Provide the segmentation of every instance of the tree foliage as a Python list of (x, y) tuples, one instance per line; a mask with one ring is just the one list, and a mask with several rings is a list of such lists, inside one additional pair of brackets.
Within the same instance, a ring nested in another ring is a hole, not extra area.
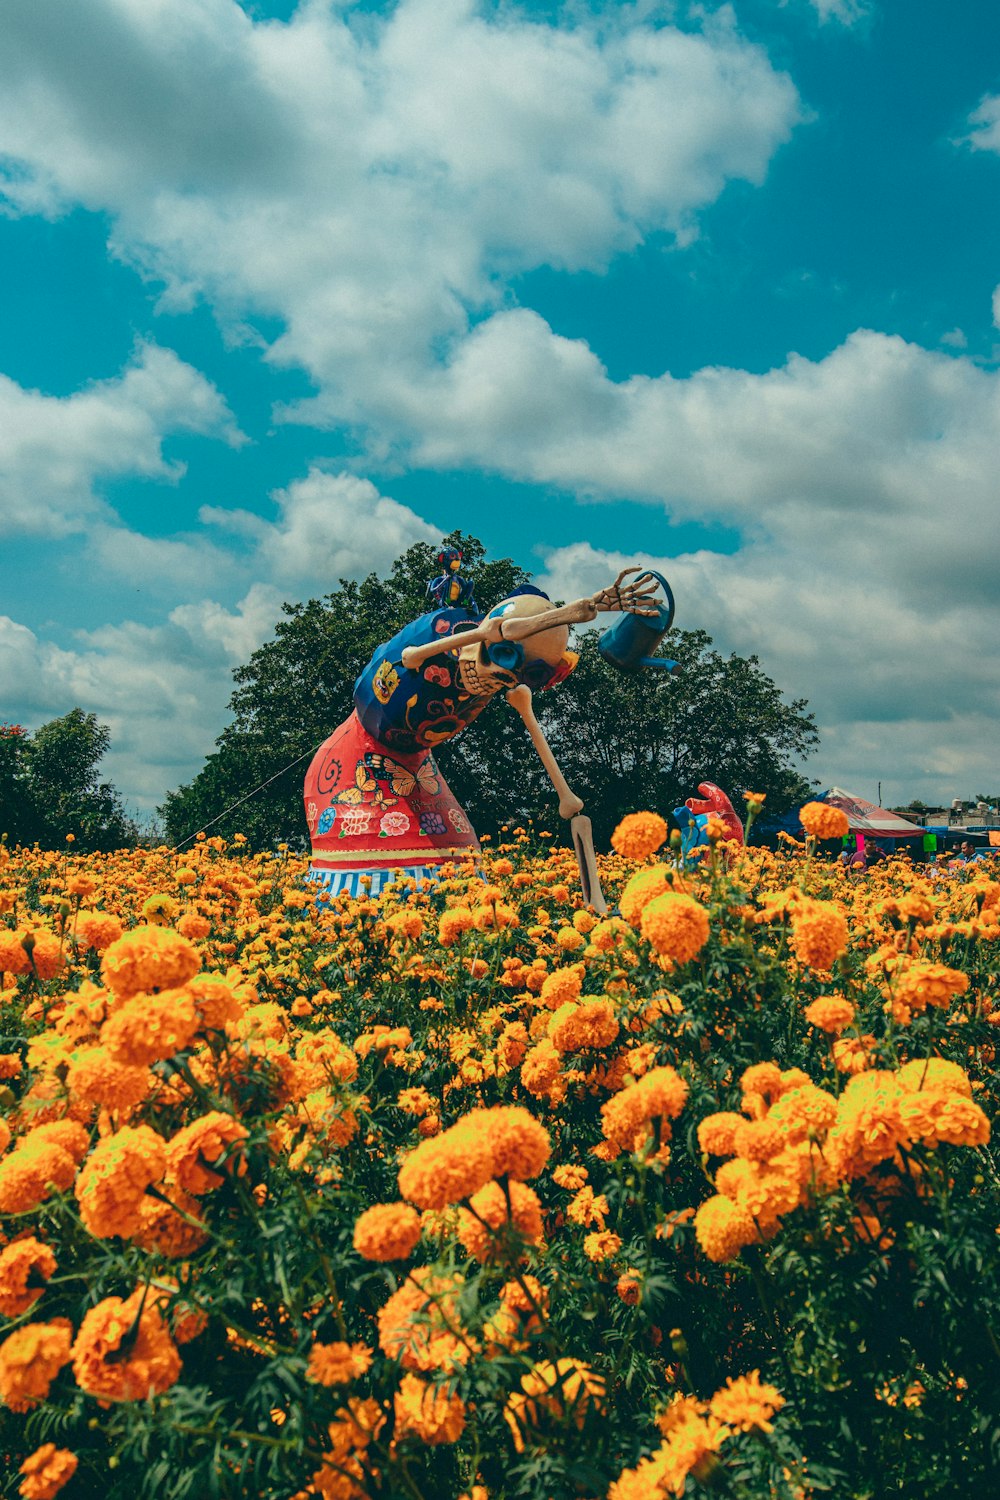
[(114, 784), (99, 779), (101, 762), (110, 745), (110, 729), (98, 722), (96, 715), (77, 708), (45, 724), (31, 735), (19, 725), (0, 725), (0, 833), (5, 833), (11, 843), (38, 843), (45, 847), (60, 847), (70, 834), (82, 853), (134, 845), (139, 834), (136, 825), (127, 815)]
[[(671, 631), (663, 649), (685, 669), (679, 678), (650, 670), (631, 677), (616, 673), (599, 658), (597, 630), (584, 634), (577, 670), (552, 692), (536, 695), (535, 710), (572, 788), (583, 798), (599, 839), (605, 840), (623, 813), (643, 806), (669, 811), (708, 778), (738, 797), (746, 789), (767, 793), (770, 807), (781, 808), (809, 790), (792, 763), (810, 753), (818, 738), (804, 699), (788, 703), (754, 657), (722, 657), (704, 631)], [(426, 608), (426, 581), (435, 570), (435, 548), (417, 543), (396, 561), (387, 579), (371, 574), (360, 583), (346, 580), (325, 598), (285, 606), (274, 636), (234, 673), (233, 720), (217, 741), (218, 748), (192, 783), (170, 794), (161, 810), (171, 842), (184, 841), (209, 824), (226, 836), (241, 830), (257, 848), (285, 841), (300, 848), (306, 839), (300, 788), (310, 754), (351, 712), (353, 683), (378, 645)], [(480, 833), (534, 816), (554, 827), (557, 801), (517, 714), (501, 701), (489, 708), (470, 730), (435, 752), (441, 770)], [(463, 571), (473, 576), (480, 607), (489, 607), (530, 576), (509, 558), (488, 562), (478, 539), (455, 531), (444, 542), (464, 550)]]

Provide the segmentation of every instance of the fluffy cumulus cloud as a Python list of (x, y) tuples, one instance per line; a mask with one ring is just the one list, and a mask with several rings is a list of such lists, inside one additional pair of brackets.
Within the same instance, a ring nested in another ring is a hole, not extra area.
[(208, 380), (169, 350), (144, 343), (120, 377), (94, 384), (65, 398), (25, 389), (0, 373), (0, 535), (35, 534), (57, 538), (114, 515), (99, 493), (102, 483), (128, 475), (177, 483), (183, 476), (184, 466), (165, 459), (163, 439), (176, 433), (200, 433), (238, 444), (243, 439), (220, 393)]
[(513, 9), (480, 7), (471, 0), (402, 0), (382, 15), (306, 0), (288, 23), (254, 22), (234, 0), (91, 0), (85, 12), (73, 0), (8, 0), (0, 68), (0, 151), (8, 163), (5, 192), (13, 211), (54, 213), (77, 202), (112, 216), (116, 251), (162, 283), (174, 307), (205, 297), (225, 320), (274, 315), (284, 326), (268, 357), (308, 369), (320, 394), (297, 411), (303, 421), (360, 421), (382, 445), (405, 439), (405, 409), (443, 348), (463, 345), (471, 326), (502, 302), (506, 277), (536, 266), (599, 269), (656, 230), (689, 237), (703, 208), (734, 178), (758, 184), (800, 115), (796, 90), (722, 10), (699, 33), (645, 23), (627, 6), (567, 28), (539, 23)]
[[(385, 568), (414, 541), (439, 541), (441, 531), (355, 475), (314, 470), (275, 495), (273, 521), (246, 512), (206, 509), (202, 518), (219, 538), (148, 537), (106, 519), (89, 529), (85, 557), (107, 578), (142, 576), (147, 590), (158, 583), (166, 597), (182, 592), (188, 601), (167, 609), (162, 623), (150, 626), (129, 620), (74, 634), (67, 645), (55, 645), (7, 616), (0, 616), (0, 681), (4, 686), (4, 717), (36, 726), (79, 702), (112, 728), (112, 749), (105, 768), (141, 814), (150, 813), (167, 790), (194, 775), (220, 731), (233, 673), (272, 632), (283, 600), (331, 591), (340, 579)], [(235, 536), (242, 546), (226, 545)]]

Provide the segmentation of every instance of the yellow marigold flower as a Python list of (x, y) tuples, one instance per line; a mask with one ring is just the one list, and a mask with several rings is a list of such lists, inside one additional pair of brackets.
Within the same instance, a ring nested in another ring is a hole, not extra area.
[(620, 1236), (609, 1230), (604, 1229), (593, 1231), (584, 1237), (583, 1248), (585, 1254), (592, 1262), (599, 1263), (611, 1258), (620, 1250), (622, 1243)]
[(605, 997), (589, 997), (578, 1004), (572, 1002), (562, 1005), (554, 1014), (549, 1024), (549, 1035), (553, 1044), (560, 1053), (564, 1053), (595, 1049), (611, 1045), (619, 1035), (619, 1026), (612, 1003)]
[(586, 1183), (589, 1175), (588, 1170), (583, 1166), (572, 1164), (561, 1164), (553, 1170), (552, 1175), (553, 1181), (559, 1186), (570, 1191), (577, 1191)]
[(672, 890), (672, 873), (665, 864), (661, 864), (639, 870), (627, 883), (619, 899), (619, 907), (623, 918), (633, 928), (639, 925), (643, 911), (648, 903), (657, 897)]
[(805, 832), (811, 837), (822, 840), (848, 837), (849, 821), (846, 814), (840, 809), (820, 801), (813, 801), (806, 804), (800, 809), (799, 817)]
[(78, 1457), (69, 1450), (56, 1447), (54, 1443), (49, 1442), (44, 1444), (28, 1457), (17, 1471), (24, 1477), (17, 1491), (23, 1500), (54, 1500), (58, 1493), (73, 1476), (78, 1466)]
[(195, 1195), (204, 1194), (220, 1186), (224, 1180), (222, 1172), (231, 1172), (234, 1167), (240, 1176), (246, 1171), (240, 1147), (250, 1132), (229, 1114), (213, 1110), (180, 1130), (170, 1141), (167, 1148), (167, 1171), (170, 1178)]
[(572, 925), (561, 927), (556, 934), (556, 943), (561, 951), (569, 953), (578, 952), (585, 947), (585, 939)]
[(166, 926), (177, 916), (179, 909), (177, 902), (171, 897), (163, 892), (150, 896), (143, 904), (141, 910), (143, 916), (150, 925)]
[(810, 1025), (826, 1033), (837, 1035), (853, 1023), (856, 1008), (842, 996), (822, 996), (811, 1003), (805, 1010), (805, 1018)]
[(382, 1262), (405, 1260), (412, 1252), (421, 1237), (420, 1219), (415, 1209), (405, 1203), (374, 1205), (363, 1213), (355, 1223), (353, 1238), (354, 1247), (365, 1259)]
[(707, 910), (690, 896), (672, 891), (655, 897), (646, 904), (641, 914), (641, 933), (658, 954), (678, 964), (687, 963), (699, 953), (709, 938), (709, 919)]
[(840, 1178), (849, 1179), (862, 1176), (880, 1162), (892, 1158), (900, 1144), (907, 1143), (908, 1134), (900, 1114), (899, 1104), (902, 1091), (894, 1074), (880, 1070), (862, 1073), (851, 1078), (839, 1100), (837, 1118), (826, 1138), (824, 1153), (832, 1171)]
[(695, 1216), (694, 1226), (699, 1245), (710, 1260), (719, 1263), (736, 1259), (743, 1247), (757, 1240), (757, 1231), (751, 1216), (745, 1208), (724, 1195), (717, 1195), (701, 1205)]
[(715, 1393), (709, 1403), (710, 1412), (726, 1426), (738, 1431), (768, 1433), (773, 1431), (772, 1417), (785, 1405), (784, 1399), (776, 1388), (760, 1381), (760, 1371), (755, 1370), (746, 1375), (736, 1378), (728, 1378), (724, 1387)]
[(56, 1269), (57, 1263), (52, 1249), (31, 1235), (7, 1245), (0, 1253), (0, 1314), (11, 1319), (19, 1317), (30, 1309), (42, 1294), (46, 1282)]
[(509, 1200), (498, 1182), (489, 1182), (469, 1199), (469, 1209), (460, 1209), (458, 1238), (469, 1255), (484, 1263), (507, 1258), (506, 1229), (511, 1226), (522, 1239), (535, 1244), (541, 1242), (543, 1230), (540, 1201), (534, 1191), (523, 1183), (513, 1179), (508, 1185)]
[(12, 1411), (24, 1413), (48, 1397), (51, 1384), (62, 1367), (69, 1361), (73, 1330), (67, 1319), (59, 1319), (48, 1323), (30, 1323), (17, 1328), (0, 1346), (0, 1398)]
[(101, 1035), (102, 1043), (116, 1061), (136, 1066), (146, 1066), (153, 1062), (171, 1057), (188, 1046), (200, 1025), (199, 1015), (192, 997), (182, 988), (163, 992), (154, 996), (138, 996), (123, 1004), (104, 1025)]
[(521, 1378), (521, 1391), (511, 1394), (503, 1412), (518, 1452), (523, 1452), (526, 1440), (536, 1442), (542, 1437), (541, 1427), (547, 1417), (559, 1421), (569, 1418), (581, 1430), (589, 1411), (603, 1412), (606, 1393), (605, 1380), (582, 1361), (565, 1357), (554, 1362), (546, 1361), (537, 1364)]
[(458, 1396), (434, 1387), (414, 1374), (405, 1374), (394, 1399), (395, 1421), (395, 1434), (400, 1440), (413, 1435), (429, 1446), (455, 1443), (464, 1431), (466, 1416), (465, 1405)]
[(733, 1112), (716, 1112), (706, 1117), (698, 1126), (698, 1140), (700, 1149), (705, 1155), (725, 1156), (733, 1153), (735, 1131), (746, 1122), (744, 1116)]
[(847, 920), (842, 910), (835, 903), (803, 897), (792, 911), (790, 945), (798, 961), (808, 967), (825, 971), (831, 969), (835, 961), (846, 950), (848, 939)]
[(619, 855), (632, 860), (644, 860), (659, 849), (667, 839), (668, 827), (664, 819), (654, 812), (644, 811), (626, 815), (618, 824), (611, 836), (612, 847)]
[(306, 1371), (306, 1379), (313, 1383), (328, 1387), (348, 1384), (366, 1374), (372, 1363), (372, 1351), (362, 1343), (336, 1342), (330, 1345), (316, 1342), (310, 1351)]
[(402, 1196), (422, 1209), (437, 1209), (470, 1197), (493, 1176), (493, 1152), (488, 1134), (479, 1122), (463, 1119), (439, 1135), (421, 1142), (402, 1164), (398, 1174), (399, 1189)]
[(166, 1165), (166, 1143), (150, 1126), (141, 1125), (134, 1128), (126, 1127), (100, 1141), (83, 1166), (74, 1188), (84, 1226), (96, 1238), (129, 1237), (140, 1228), (139, 1208), (148, 1187), (162, 1180)]
[(136, 928), (126, 933), (106, 950), (102, 964), (102, 974), (107, 985), (119, 999), (128, 999), (139, 993), (151, 994), (160, 990), (180, 987), (197, 973), (201, 966), (197, 950), (186, 938), (168, 928), (148, 925)]
[(145, 1400), (170, 1388), (177, 1381), (181, 1368), (181, 1361), (156, 1303), (139, 1287), (128, 1298), (110, 1297), (100, 1302), (85, 1315), (72, 1348), (74, 1376), (81, 1389), (105, 1401), (126, 1401)]

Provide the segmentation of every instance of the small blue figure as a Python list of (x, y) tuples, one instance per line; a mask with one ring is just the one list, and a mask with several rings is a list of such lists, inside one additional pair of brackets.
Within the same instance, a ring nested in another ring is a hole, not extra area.
[(443, 573), (428, 584), (427, 594), (434, 601), (437, 608), (465, 608), (471, 613), (479, 615), (479, 611), (474, 595), (474, 587), (471, 580), (462, 576), (459, 571), (462, 561), (462, 552), (454, 548), (447, 548), (438, 553), (436, 561), (444, 569)]

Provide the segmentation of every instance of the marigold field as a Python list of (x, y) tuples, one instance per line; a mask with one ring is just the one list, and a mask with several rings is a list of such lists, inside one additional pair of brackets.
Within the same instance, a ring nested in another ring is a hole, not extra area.
[[(191, 850), (92, 855), (0, 849), (0, 1494), (25, 1500), (410, 1497), (414, 1500), (657, 1500), (664, 1496), (939, 1496), (986, 1484), (1000, 1472), (1000, 1191), (989, 1131), (1000, 1101), (994, 1052), (1000, 1015), (1000, 879), (981, 862), (933, 883), (901, 859), (857, 879), (808, 843), (775, 853), (714, 843), (682, 865), (655, 814), (636, 814), (621, 826), (601, 874), (616, 914), (601, 921), (581, 906), (573, 854), (517, 829), (476, 870), (453, 869), (430, 891), (397, 885), (386, 899), (317, 902), (302, 859), (202, 838)], [(817, 814), (816, 838), (838, 832)]]

